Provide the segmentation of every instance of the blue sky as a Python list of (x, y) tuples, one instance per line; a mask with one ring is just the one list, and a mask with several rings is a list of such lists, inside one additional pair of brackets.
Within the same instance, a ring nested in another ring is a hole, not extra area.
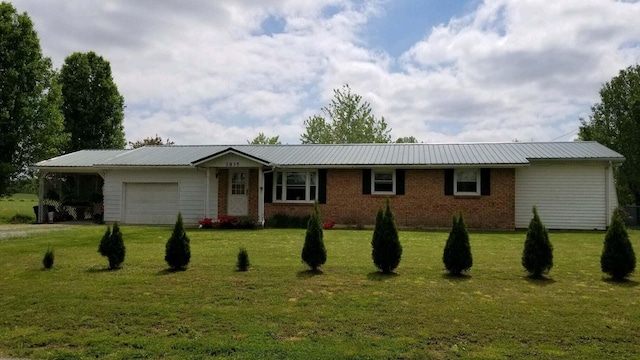
[(283, 143), (299, 143), (304, 121), (329, 102), (334, 90), (347, 84), (371, 104), (376, 116), (384, 116), (391, 129), (392, 138), (411, 135), (424, 142), (545, 141), (574, 139), (581, 117), (587, 117), (602, 85), (624, 68), (640, 62), (640, 2), (634, 1), (596, 0), (583, 1), (511, 0), (427, 1), (409, 0), (323, 0), (212, 1), (126, 0), (87, 1), (81, 0), (14, 0), (14, 7), (29, 14), (38, 31), (43, 51), (59, 67), (70, 53), (94, 51), (111, 62), (114, 78), (126, 103), (124, 129), (129, 142), (158, 134), (179, 144), (241, 144), (263, 132), (270, 136), (279, 135)]

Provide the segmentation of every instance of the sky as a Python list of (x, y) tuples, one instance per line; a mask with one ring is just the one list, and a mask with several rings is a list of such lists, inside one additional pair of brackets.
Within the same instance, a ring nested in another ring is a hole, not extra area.
[(370, 104), (376, 117), (384, 117), (391, 130), (392, 140), (410, 135), (425, 143), (535, 141), (572, 141), (576, 136), (581, 119), (589, 116), (591, 106), (599, 100), (599, 89), (622, 69), (640, 63), (640, 1), (601, 0), (380, 0), (376, 1), (318, 0), (13, 0), (14, 7), (30, 16), (38, 33), (43, 52), (59, 68), (71, 53), (94, 51), (111, 63), (114, 80), (125, 100), (125, 136), (129, 142), (157, 135), (179, 144), (242, 144), (262, 133), (280, 137), (281, 143), (298, 144), (304, 130), (304, 121), (329, 103), (335, 90), (346, 84)]

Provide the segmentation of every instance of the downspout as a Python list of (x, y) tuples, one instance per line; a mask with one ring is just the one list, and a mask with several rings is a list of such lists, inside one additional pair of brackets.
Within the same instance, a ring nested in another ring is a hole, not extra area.
[(264, 229), (265, 222), (264, 211), (264, 206), (265, 202), (264, 201), (265, 189), (264, 178), (264, 174), (271, 173), (275, 171), (275, 166), (272, 165), (270, 170), (264, 171), (260, 167), (259, 173), (260, 195), (258, 201), (259, 199), (259, 222)]

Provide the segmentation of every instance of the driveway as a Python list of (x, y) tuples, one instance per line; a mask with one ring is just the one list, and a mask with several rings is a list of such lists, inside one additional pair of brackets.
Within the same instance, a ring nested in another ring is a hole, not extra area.
[(0, 239), (4, 238), (15, 237), (25, 237), (31, 233), (37, 233), (55, 231), (68, 229), (69, 227), (65, 225), (57, 224), (10, 224), (8, 225), (0, 225)]

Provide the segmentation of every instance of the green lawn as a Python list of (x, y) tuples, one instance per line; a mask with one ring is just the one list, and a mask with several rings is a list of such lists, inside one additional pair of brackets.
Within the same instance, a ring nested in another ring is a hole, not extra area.
[(32, 218), (32, 221), (35, 221), (35, 214), (33, 209), (38, 203), (37, 195), (31, 194), (15, 194), (9, 197), (4, 197), (0, 198), (0, 224), (4, 223), (8, 223), (13, 216), (19, 214)]
[[(323, 275), (310, 275), (299, 261), (305, 230), (274, 230), (240, 231), (190, 230), (192, 261), (186, 272), (168, 272), (164, 259), (164, 245), (172, 229), (163, 227), (121, 227), (128, 253), (122, 270), (106, 271), (107, 261), (96, 252), (105, 226), (74, 226), (66, 230), (35, 234), (25, 238), (0, 238), (0, 356), (59, 359), (104, 357), (111, 359), (151, 358), (294, 359), (421, 359), (592, 358), (623, 359), (640, 355), (640, 288), (635, 280), (624, 283), (607, 282), (598, 268), (604, 232), (551, 233), (555, 258), (549, 281), (528, 280), (520, 264), (524, 233), (470, 233), (474, 262), (469, 278), (454, 279), (444, 276), (441, 258), (447, 232), (401, 232), (400, 237), (405, 252), (396, 277), (376, 274), (370, 256), (371, 231), (343, 230), (324, 231), (328, 258)], [(239, 246), (246, 246), (253, 266), (247, 274), (233, 271)], [(54, 247), (56, 259), (53, 270), (42, 271), (41, 260), (49, 244)], [(640, 231), (630, 231), (634, 247), (640, 250)]]

